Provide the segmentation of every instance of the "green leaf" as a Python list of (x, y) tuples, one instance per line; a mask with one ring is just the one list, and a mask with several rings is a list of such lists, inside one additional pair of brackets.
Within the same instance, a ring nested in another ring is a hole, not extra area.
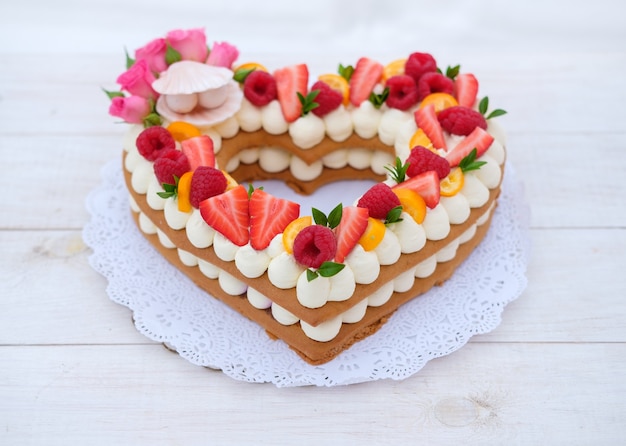
[(315, 208), (312, 208), (312, 216), (315, 223), (319, 225), (326, 226), (327, 226), (328, 222), (328, 220), (325, 214), (321, 211)]
[(460, 71), (460, 65), (457, 65), (453, 67), (448, 66), (445, 73), (446, 77), (450, 78), (450, 79), (454, 80), (459, 73)]
[(264, 189), (263, 186), (256, 188), (254, 187), (252, 183), (249, 183), (248, 186), (248, 191), (247, 189), (248, 195), (249, 200), (250, 198), (255, 190), (255, 189), (262, 190)]
[(162, 120), (160, 116), (156, 113), (151, 113), (144, 117), (143, 120), (143, 124), (144, 128), (148, 128), (154, 126), (158, 126), (162, 124)]
[(479, 103), (479, 112), (484, 116), (488, 109), (489, 100), (487, 96), (486, 95)]
[(306, 270), (307, 276), (307, 281), (310, 282), (314, 280), (318, 277), (318, 274), (314, 271), (310, 269), (308, 269)]
[(256, 68), (253, 68), (249, 69), (240, 69), (234, 72), (233, 79), (239, 83), (244, 83), (245, 79), (247, 78), (249, 74), (256, 70), (254, 69)]
[(374, 105), (374, 107), (378, 109), (383, 105), (387, 98), (389, 94), (389, 89), (390, 88), (386, 87), (385, 88), (381, 94), (377, 94), (373, 92), (371, 93), (369, 97), (369, 101)]
[(338, 226), (341, 220), (342, 216), (342, 204), (340, 203), (331, 211), (328, 217), (328, 226), (332, 229)]
[(459, 164), (459, 166), (463, 172), (465, 172), (473, 170), (477, 170), (481, 167), (487, 163), (484, 161), (475, 161), (477, 154), (477, 150), (475, 147), (467, 156), (463, 158)]
[(109, 91), (105, 89), (102, 89), (109, 99), (112, 99), (116, 97), (123, 97), (125, 96), (123, 92), (119, 91)]
[(487, 116), (486, 117), (487, 120), (496, 117), (501, 116), (507, 113), (505, 110), (499, 109), (497, 109), (493, 111)]
[(338, 71), (339, 74), (349, 82), (351, 78), (354, 71), (354, 70), (353, 66), (349, 65), (344, 67), (342, 64), (339, 64)]
[(403, 164), (399, 157), (396, 157), (395, 162), (395, 166), (387, 165), (383, 167), (389, 172), (392, 179), (398, 184), (405, 181), (406, 176), (406, 172), (408, 168), (410, 163)]
[(162, 183), (163, 192), (157, 192), (158, 196), (165, 199), (178, 196), (177, 195), (177, 186), (179, 179), (178, 177), (174, 176), (175, 182), (177, 184), (174, 184)]
[(389, 211), (386, 217), (385, 224), (397, 223), (398, 222), (402, 221), (401, 215), (403, 211), (403, 209), (401, 205), (395, 207)]
[(328, 261), (321, 264), (317, 271), (317, 273), (323, 277), (331, 277), (337, 274), (345, 268), (345, 264), (337, 263)]
[(124, 48), (125, 52), (125, 56), (126, 60), (125, 61), (126, 69), (128, 69), (132, 67), (133, 64), (134, 66), (135, 60), (136, 59), (131, 58), (126, 48)]
[(168, 44), (167, 44), (165, 56), (165, 61), (168, 66), (174, 63), (182, 60), (182, 57), (180, 53)]
[(297, 92), (298, 99), (302, 105), (302, 111), (301, 113), (303, 117), (308, 114), (312, 110), (318, 107), (319, 105), (315, 100), (321, 90), (313, 90), (308, 93), (306, 97), (299, 92)]

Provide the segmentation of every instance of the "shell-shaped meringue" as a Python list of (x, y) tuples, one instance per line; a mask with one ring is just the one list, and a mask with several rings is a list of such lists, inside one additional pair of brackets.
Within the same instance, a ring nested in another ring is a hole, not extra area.
[(219, 88), (227, 84), (233, 77), (233, 71), (227, 68), (208, 65), (203, 63), (192, 61), (180, 61), (173, 64), (157, 79), (152, 84), (153, 89), (160, 94), (189, 94), (202, 92), (207, 90)]

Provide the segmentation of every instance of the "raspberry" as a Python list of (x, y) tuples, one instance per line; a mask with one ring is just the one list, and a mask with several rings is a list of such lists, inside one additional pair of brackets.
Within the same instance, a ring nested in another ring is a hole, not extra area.
[(420, 101), (430, 94), (437, 92), (452, 94), (454, 90), (454, 83), (451, 79), (440, 73), (433, 72), (424, 74), (420, 79), (417, 86), (418, 90), (418, 96)]
[(277, 98), (277, 87), (275, 79), (271, 74), (261, 70), (254, 70), (246, 78), (244, 82), (244, 95), (254, 106), (262, 106), (266, 105), (273, 100)]
[(343, 96), (340, 92), (333, 89), (327, 84), (321, 81), (317, 81), (311, 88), (311, 91), (316, 90), (320, 90), (314, 101), (318, 104), (318, 107), (312, 109), (312, 113), (319, 117), (322, 117), (339, 107), (343, 101)]
[(485, 118), (478, 112), (468, 107), (462, 106), (454, 106), (443, 110), (438, 113), (437, 117), (443, 129), (451, 134), (467, 136), (477, 127), (481, 127), (483, 129), (487, 129), (487, 123)]
[(164, 153), (169, 150), (175, 149), (175, 140), (168, 130), (159, 126), (153, 126), (142, 131), (137, 138), (136, 145), (139, 152), (143, 157), (149, 161), (153, 161), (155, 160)]
[(408, 58), (405, 64), (405, 74), (411, 76), (417, 85), (423, 74), (431, 72), (436, 72), (437, 70), (436, 62), (432, 55), (425, 53), (416, 52), (411, 54)]
[(359, 200), (356, 207), (368, 208), (369, 216), (373, 218), (384, 220), (386, 219), (389, 212), (390, 211), (401, 204), (397, 196), (387, 184), (383, 183), (378, 183), (369, 189)]
[(199, 208), (200, 203), (208, 198), (221, 194), (226, 190), (227, 184), (227, 180), (224, 174), (219, 170), (209, 166), (198, 166), (193, 174), (190, 187), (190, 202), (193, 207)]
[(389, 89), (389, 94), (386, 102), (389, 107), (401, 110), (406, 110), (418, 102), (418, 95), (416, 83), (412, 77), (408, 75), (396, 75), (388, 79), (386, 84)]
[(310, 225), (300, 231), (294, 240), (293, 251), (294, 256), (297, 262), (306, 267), (318, 268), (326, 261), (331, 261), (335, 256), (337, 248), (337, 241), (335, 236), (331, 229), (325, 226), (319, 225)]
[(422, 173), (429, 171), (435, 171), (440, 179), (446, 178), (450, 171), (450, 164), (446, 159), (433, 152), (432, 151), (421, 146), (416, 146), (411, 151), (407, 161), (409, 164), (407, 171), (407, 175), (414, 177)]
[(154, 162), (153, 166), (156, 177), (160, 184), (166, 183), (174, 185), (176, 183), (174, 176), (179, 178), (186, 172), (190, 170), (190, 166), (187, 158), (180, 150), (171, 149), (166, 151), (158, 158)]

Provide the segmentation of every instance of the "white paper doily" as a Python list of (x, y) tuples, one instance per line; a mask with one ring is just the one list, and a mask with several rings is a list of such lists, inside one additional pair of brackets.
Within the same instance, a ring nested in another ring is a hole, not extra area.
[(490, 229), (485, 239), (445, 284), (402, 306), (378, 332), (355, 345), (330, 362), (319, 366), (311, 366), (290, 350), (284, 342), (271, 340), (262, 328), (201, 291), (186, 276), (171, 265), (144, 239), (132, 219), (119, 159), (103, 166), (101, 184), (87, 196), (86, 205), (92, 217), (83, 232), (83, 239), (94, 250), (89, 259), (91, 266), (108, 279), (107, 293), (112, 300), (132, 309), (137, 330), (149, 338), (172, 346), (182, 357), (195, 364), (218, 369), (236, 379), (249, 382), (270, 382), (280, 387), (309, 385), (326, 386), (343, 385), (388, 378), (399, 380), (415, 374), (431, 359), (447, 355), (462, 347), (473, 335), (486, 333), (498, 327), (504, 307), (519, 296), (527, 285), (526, 270), (529, 251), (529, 213), (521, 183), (517, 181), (513, 167), (507, 163), (501, 196)]

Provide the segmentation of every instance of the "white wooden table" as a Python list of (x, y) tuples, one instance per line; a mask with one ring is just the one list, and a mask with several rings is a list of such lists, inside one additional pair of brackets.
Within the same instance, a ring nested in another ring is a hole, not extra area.
[[(384, 10), (373, 1), (268, 2), (240, 1), (218, 6), (198, 1), (88, 2), (27, 0), (0, 3), (0, 182), (3, 192), (0, 232), (0, 445), (224, 444), (499, 444), (603, 445), (624, 444), (626, 412), (626, 34), (621, 0), (517, 2), (411, 2), (386, 0)], [(119, 155), (123, 128), (107, 115), (108, 102), (99, 87), (111, 87), (123, 66), (123, 47), (135, 48), (171, 29), (206, 26), (209, 39), (236, 42), (246, 59), (274, 58), (285, 63), (311, 59), (333, 71), (337, 63), (369, 54), (387, 61), (415, 51), (430, 51), (447, 64), (456, 62), (477, 74), (493, 102), (510, 113), (500, 121), (509, 131), (509, 157), (526, 186), (531, 209), (532, 254), (528, 271), (529, 286), (520, 298), (506, 308), (501, 326), (489, 334), (475, 337), (457, 353), (432, 361), (412, 378), (400, 382), (382, 381), (345, 387), (279, 389), (271, 385), (247, 384), (193, 365), (136, 332), (127, 309), (111, 302), (105, 291), (106, 281), (86, 263), (90, 252), (81, 239), (81, 228), (90, 219), (83, 205), (87, 192), (100, 183), (99, 167)]]

